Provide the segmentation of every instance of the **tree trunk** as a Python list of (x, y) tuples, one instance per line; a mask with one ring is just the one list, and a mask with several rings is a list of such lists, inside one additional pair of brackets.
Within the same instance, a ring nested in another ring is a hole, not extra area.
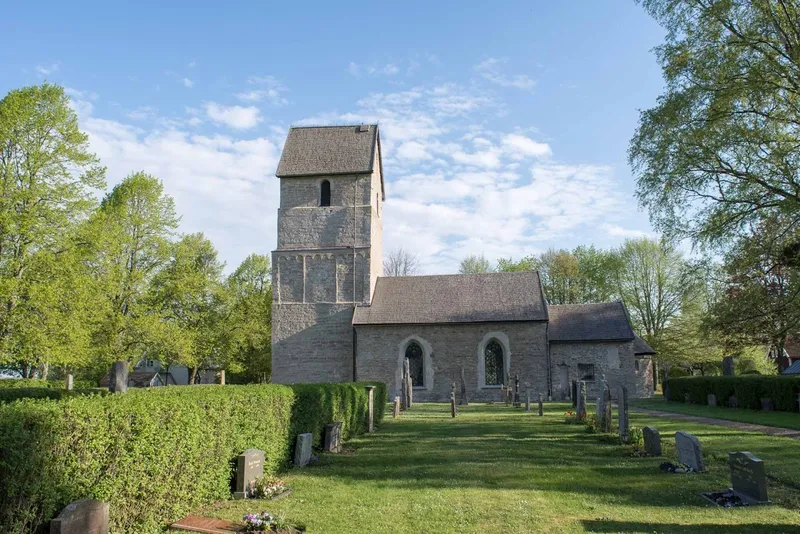
[(189, 369), (189, 385), (194, 385), (197, 373), (197, 369), (198, 368), (194, 367)]
[(41, 379), (43, 380), (47, 380), (47, 378), (49, 371), (49, 364), (44, 362), (40, 364), (39, 369), (39, 374)]

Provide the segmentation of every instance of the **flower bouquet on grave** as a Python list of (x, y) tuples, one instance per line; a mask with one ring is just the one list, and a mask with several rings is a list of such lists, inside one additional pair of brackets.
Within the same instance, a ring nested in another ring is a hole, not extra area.
[(254, 484), (253, 491), (253, 496), (258, 499), (272, 499), (282, 494), (287, 491), (284, 481), (276, 477), (270, 476), (264, 476), (257, 479)]
[(245, 515), (243, 519), (245, 526), (244, 532), (267, 532), (274, 531), (275, 518), (269, 513), (264, 511), (259, 513)]
[(677, 473), (681, 474), (694, 472), (693, 468), (687, 465), (679, 463), (664, 462), (658, 467), (663, 471), (669, 473)]

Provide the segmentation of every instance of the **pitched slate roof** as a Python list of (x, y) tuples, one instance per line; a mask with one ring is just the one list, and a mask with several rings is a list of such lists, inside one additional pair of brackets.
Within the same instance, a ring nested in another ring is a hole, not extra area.
[(541, 289), (538, 272), (513, 272), (454, 275), (397, 277), (378, 277), (371, 305), (357, 307), (353, 319), (353, 325), (426, 324), (532, 321), (547, 321), (547, 310)]
[(800, 374), (800, 360), (795, 362), (783, 371), (781, 374)]
[(621, 302), (612, 302), (608, 303), (553, 305), (547, 307), (550, 319), (549, 328), (549, 341), (554, 342), (611, 341), (632, 341), (635, 337), (626, 312)]
[(378, 125), (365, 125), (367, 131), (361, 131), (361, 125), (349, 125), (347, 126), (292, 127), (288, 134), (277, 170), (276, 176), (281, 177), (320, 175), (351, 174), (371, 173), (374, 169), (376, 148), (379, 144)]
[(634, 355), (655, 355), (656, 351), (645, 341), (637, 335), (634, 339)]

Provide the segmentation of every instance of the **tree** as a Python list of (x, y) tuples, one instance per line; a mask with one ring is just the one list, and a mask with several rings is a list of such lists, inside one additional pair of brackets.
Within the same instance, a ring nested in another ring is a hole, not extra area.
[(579, 302), (587, 303), (611, 301), (616, 295), (616, 289), (614, 281), (614, 274), (617, 269), (618, 256), (612, 251), (597, 250), (594, 246), (579, 246), (573, 250), (572, 254), (577, 258), (579, 274), (577, 293)]
[(800, 35), (797, 29), (800, 18), (800, 4), (778, 0), (642, 0), (645, 9), (668, 30), (665, 44), (656, 50), (666, 81), (666, 92), (659, 98), (657, 106), (643, 112), (630, 148), (629, 159), (637, 177), (639, 199), (650, 211), (652, 222), (669, 235), (689, 236), (703, 243), (725, 244), (750, 224), (781, 214), (781, 221), (788, 227), (797, 226), (800, 218), (800, 158), (797, 151), (800, 122), (797, 105), (800, 95)]
[[(75, 224), (86, 217), (95, 204), (93, 190), (104, 187), (104, 170), (95, 155), (88, 151), (88, 137), (79, 130), (77, 117), (71, 107), (62, 87), (46, 84), (11, 91), (0, 103), (0, 304), (0, 362), (21, 362), (23, 374), (29, 376), (33, 366), (46, 366), (53, 355), (52, 339), (43, 334), (34, 336), (29, 326), (39, 324), (53, 325), (56, 318), (51, 315), (57, 308), (57, 288), (68, 290), (65, 280), (53, 281), (53, 291), (45, 295), (47, 286), (41, 283), (45, 274), (67, 273), (57, 267), (59, 254)], [(25, 335), (19, 328), (28, 324)]]
[(198, 367), (223, 366), (228, 362), (229, 355), (225, 349), (224, 319), (226, 315), (227, 297), (221, 280), (224, 264), (219, 261), (213, 244), (200, 233), (186, 235), (173, 245), (170, 261), (153, 279), (150, 298), (151, 306), (168, 330), (163, 337), (163, 345), (160, 349), (162, 362), (182, 364), (190, 368), (190, 383), (194, 382)]
[(487, 273), (491, 271), (490, 262), (481, 254), (480, 256), (476, 255), (469, 255), (460, 261), (459, 272), (461, 274), (468, 274)]
[(269, 257), (265, 255), (251, 254), (242, 263), (228, 278), (226, 283), (232, 299), (231, 311), (226, 321), (225, 330), (229, 337), (229, 348), (232, 352), (231, 358), (240, 370), (241, 379), (245, 382), (269, 382), (271, 377), (271, 315), (272, 299), (271, 270)]
[(527, 256), (515, 262), (512, 258), (502, 258), (498, 259), (497, 272), (508, 272), (531, 271), (538, 270), (538, 259), (534, 256)]
[(400, 247), (392, 250), (383, 262), (384, 276), (411, 276), (418, 275), (420, 271), (420, 262), (417, 255)]

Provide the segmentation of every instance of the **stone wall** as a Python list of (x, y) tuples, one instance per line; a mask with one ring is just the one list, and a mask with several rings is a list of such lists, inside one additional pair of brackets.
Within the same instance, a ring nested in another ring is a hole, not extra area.
[(489, 340), (496, 339), (501, 342), (512, 382), (515, 374), (520, 375), (520, 391), (524, 395), (524, 382), (530, 382), (532, 392), (547, 394), (547, 348), (545, 323), (488, 323), (480, 324), (376, 326), (356, 326), (358, 355), (356, 364), (357, 380), (362, 381), (376, 380), (386, 382), (389, 398), (399, 394), (403, 360), (406, 346), (412, 339), (419, 343), (425, 354), (425, 383), (415, 388), (414, 399), (421, 401), (448, 401), (453, 381), (457, 381), (457, 391), (460, 395), (460, 373), (463, 364), (470, 401), (496, 401), (500, 399), (499, 387), (481, 387), (479, 356), (483, 356), (482, 349)]
[(618, 397), (618, 386), (626, 385), (631, 396), (642, 396), (644, 388), (642, 384), (647, 372), (636, 373), (634, 367), (633, 342), (585, 342), (583, 343), (551, 343), (550, 348), (553, 382), (553, 398), (558, 399), (566, 398), (572, 380), (579, 380), (578, 364), (594, 364), (595, 381), (587, 381), (587, 402), (594, 402), (598, 395), (601, 376), (609, 384), (613, 398)]

